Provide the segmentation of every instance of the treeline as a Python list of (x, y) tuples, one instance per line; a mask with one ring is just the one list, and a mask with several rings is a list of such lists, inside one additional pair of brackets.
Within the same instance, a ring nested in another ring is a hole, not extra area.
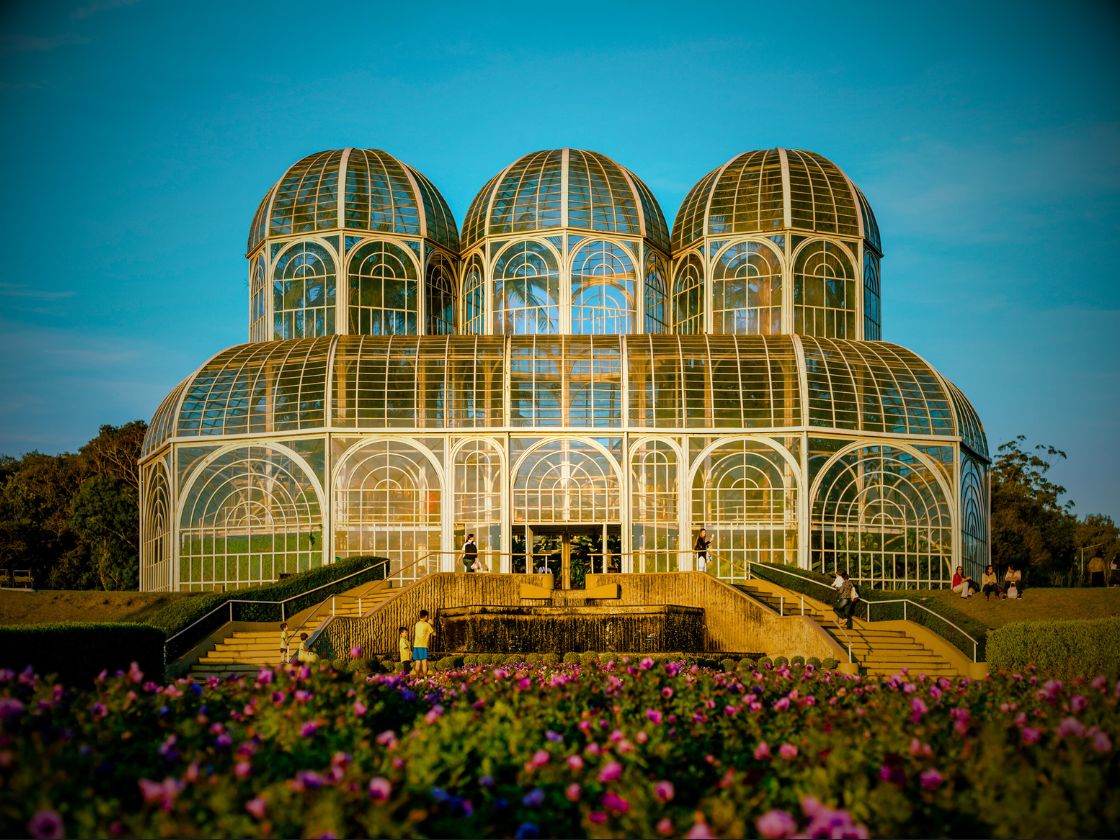
[[(102, 425), (99, 435), (75, 452), (55, 456), (32, 452), (18, 459), (0, 455), (0, 569), (31, 569), (35, 588), (128, 590), (138, 587), (139, 554), (138, 459), (146, 427), (142, 420), (120, 426)], [(1095, 555), (1110, 563), (1120, 557), (1120, 530), (1110, 516), (1093, 513), (1079, 519), (1072, 511), (1073, 503), (1065, 498), (1066, 490), (1048, 478), (1053, 460), (1066, 457), (1064, 452), (1045, 445), (1029, 447), (1022, 436), (999, 447), (992, 468), (991, 561), (1003, 569), (1011, 562), (1026, 570), (1030, 585), (1076, 585), (1084, 581), (1086, 563)]]
[(137, 590), (139, 577), (139, 483), (138, 460), (147, 424), (139, 420), (119, 426), (103, 425), (98, 435), (74, 453), (53, 455), (31, 452), (18, 459), (0, 455), (0, 570), (30, 569), (35, 588)]

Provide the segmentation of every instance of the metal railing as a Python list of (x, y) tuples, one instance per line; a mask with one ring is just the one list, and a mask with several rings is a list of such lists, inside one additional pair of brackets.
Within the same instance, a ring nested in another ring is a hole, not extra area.
[(30, 569), (12, 569), (8, 569), (0, 570), (0, 588), (9, 589), (25, 590), (29, 591), (33, 589), (33, 577)]

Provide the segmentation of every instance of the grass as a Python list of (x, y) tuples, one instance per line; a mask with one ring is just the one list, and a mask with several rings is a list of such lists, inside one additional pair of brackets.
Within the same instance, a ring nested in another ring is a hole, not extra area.
[(944, 606), (962, 613), (992, 629), (1017, 621), (1033, 621), (1104, 618), (1120, 616), (1120, 587), (1106, 588), (1026, 588), (1023, 599), (1017, 601), (997, 600), (986, 601), (982, 595), (975, 595), (967, 599), (946, 590), (929, 590), (898, 592), (899, 597), (925, 596)]
[(31, 592), (0, 590), (0, 625), (21, 625), (66, 622), (145, 622), (161, 609), (174, 601), (191, 596), (183, 594), (93, 591), (45, 590)]

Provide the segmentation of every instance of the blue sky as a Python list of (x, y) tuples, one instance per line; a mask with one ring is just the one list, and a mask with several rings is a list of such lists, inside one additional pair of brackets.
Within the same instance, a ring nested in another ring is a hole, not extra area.
[(1101, 511), (1120, 518), (1118, 231), (1120, 216), (1120, 12), (1114, 3), (765, 4), (761, 3), (329, 4), (80, 0), (75, 4), (9, 1), (0, 10), (0, 145), (5, 163), (0, 218), (6, 260), (0, 279), (0, 453), (74, 450), (104, 424), (149, 417), (164, 394), (211, 353), (247, 338), (247, 287), (243, 254), (249, 222), (261, 195), (289, 164), (312, 151), (349, 145), (383, 148), (420, 169), (442, 190), (460, 222), (474, 192), (498, 169), (527, 151), (568, 145), (602, 151), (637, 172), (655, 192), (671, 222), (688, 187), (737, 152), (779, 145), (815, 150), (836, 161), (866, 191), (883, 233), (884, 338), (912, 347), (960, 385), (979, 409), (993, 446), (1017, 434), (1066, 449), (1071, 457), (1055, 471), (1082, 513)]

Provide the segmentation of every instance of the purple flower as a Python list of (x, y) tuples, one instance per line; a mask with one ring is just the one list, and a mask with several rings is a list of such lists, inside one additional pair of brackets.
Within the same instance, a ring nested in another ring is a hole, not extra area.
[(545, 795), (542, 789), (538, 788), (535, 788), (525, 795), (522, 800), (522, 804), (527, 807), (536, 808), (540, 806), (544, 801)]
[(921, 785), (924, 790), (935, 790), (943, 784), (944, 778), (938, 770), (934, 769), (930, 769), (922, 772), (920, 778)]
[(602, 798), (603, 807), (612, 813), (619, 814), (625, 813), (630, 809), (627, 800), (613, 792), (607, 792)]
[(318, 728), (318, 723), (315, 721), (310, 721), (302, 725), (300, 732), (301, 737), (308, 737), (313, 736)]
[(608, 783), (616, 780), (621, 776), (622, 770), (621, 764), (615, 761), (611, 761), (606, 764), (599, 773), (599, 782)]
[(316, 790), (323, 787), (325, 780), (321, 774), (313, 771), (306, 771), (302, 770), (297, 772), (296, 777), (296, 788), (299, 790)]
[(24, 704), (15, 698), (0, 698), (0, 721), (10, 721), (22, 716), (25, 710)]
[(662, 723), (662, 714), (659, 710), (650, 708), (646, 712), (646, 718), (653, 723), (658, 725)]
[(1037, 743), (1041, 737), (1041, 731), (1036, 728), (1024, 726), (1021, 730), (1021, 737), (1023, 742), (1029, 745)]
[(51, 809), (41, 809), (34, 814), (27, 824), (29, 835), (37, 840), (60, 840), (64, 835), (62, 819), (58, 813)]
[(656, 783), (654, 790), (655, 797), (662, 802), (669, 802), (674, 798), (675, 792), (674, 785), (669, 781), (663, 780)]
[(257, 683), (259, 686), (263, 686), (271, 684), (274, 678), (274, 672), (269, 668), (262, 668), (259, 672), (257, 678)]
[(383, 777), (377, 776), (370, 780), (368, 787), (368, 793), (370, 798), (378, 802), (383, 802), (389, 798), (392, 788), (390, 782)]
[(761, 837), (771, 840), (791, 837), (797, 830), (797, 823), (793, 816), (784, 810), (773, 809), (757, 819), (755, 825)]
[(550, 729), (546, 731), (545, 736), (547, 740), (551, 742), (558, 743), (563, 741), (563, 737), (558, 733)]

